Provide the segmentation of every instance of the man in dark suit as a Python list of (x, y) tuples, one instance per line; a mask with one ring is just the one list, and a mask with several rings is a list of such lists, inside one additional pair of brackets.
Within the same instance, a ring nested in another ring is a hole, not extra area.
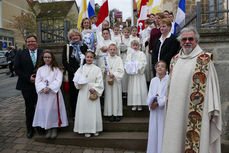
[[(32, 126), (33, 119), (35, 110), (35, 106), (37, 102), (37, 95), (35, 87), (36, 65), (37, 65), (42, 53), (42, 50), (38, 48), (37, 36), (31, 35), (26, 38), (26, 46), (27, 48), (17, 53), (15, 60), (15, 64), (14, 65), (16, 74), (18, 75), (18, 81), (16, 87), (16, 89), (21, 90), (25, 103), (26, 108), (25, 109), (26, 116), (27, 136), (28, 138), (32, 138), (34, 134), (34, 129)], [(38, 133), (41, 134), (43, 130), (39, 129), (38, 128)]]

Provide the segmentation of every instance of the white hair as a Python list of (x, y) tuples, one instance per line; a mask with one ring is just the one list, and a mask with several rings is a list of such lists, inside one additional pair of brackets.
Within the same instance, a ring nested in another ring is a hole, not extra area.
[(180, 33), (179, 37), (177, 38), (180, 42), (181, 40), (181, 35), (185, 32), (191, 32), (191, 31), (195, 33), (196, 40), (200, 41), (199, 40), (200, 36), (196, 29), (197, 28), (195, 28), (191, 26), (189, 27), (183, 28)]

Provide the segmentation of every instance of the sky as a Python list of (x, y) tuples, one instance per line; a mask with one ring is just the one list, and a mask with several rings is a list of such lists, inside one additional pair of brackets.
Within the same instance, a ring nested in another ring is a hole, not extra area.
[[(122, 11), (123, 19), (124, 22), (127, 18), (131, 17), (132, 5), (132, 0), (108, 0), (109, 10), (111, 10), (115, 8), (116, 9), (120, 11)], [(101, 7), (102, 0), (95, 0), (95, 3), (98, 3)], [(82, 5), (81, 4), (81, 1), (83, 0), (76, 0), (78, 6)], [(86, 0), (88, 1), (90, 0)]]

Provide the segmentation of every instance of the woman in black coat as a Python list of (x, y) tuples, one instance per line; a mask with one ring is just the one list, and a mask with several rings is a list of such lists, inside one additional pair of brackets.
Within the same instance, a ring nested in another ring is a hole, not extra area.
[[(68, 38), (70, 42), (63, 47), (62, 60), (63, 65), (65, 69), (68, 73), (69, 87), (70, 100), (71, 114), (74, 120), (75, 115), (76, 103), (78, 95), (78, 90), (75, 88), (73, 80), (74, 74), (80, 66), (80, 55), (85, 53), (86, 52), (88, 48), (87, 45), (82, 43), (82, 36), (80, 32), (76, 29), (71, 29), (68, 33)], [(69, 49), (68, 59), (67, 56), (67, 46)]]
[[(154, 45), (153, 47), (152, 56), (152, 60), (153, 68), (159, 60), (162, 60), (166, 62), (169, 68), (170, 62), (173, 56), (177, 54), (180, 48), (180, 44), (178, 40), (177, 40), (175, 35), (171, 34), (171, 32), (170, 32), (172, 24), (171, 25), (171, 20), (166, 18), (167, 19), (162, 19), (160, 22), (160, 30), (162, 34), (160, 38), (156, 40)], [(154, 77), (156, 74), (155, 69), (154, 71)]]

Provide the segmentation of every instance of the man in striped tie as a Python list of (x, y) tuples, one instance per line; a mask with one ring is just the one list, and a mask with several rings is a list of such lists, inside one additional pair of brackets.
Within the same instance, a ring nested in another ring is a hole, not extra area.
[[(15, 66), (15, 71), (18, 76), (18, 80), (17, 84), (16, 89), (21, 90), (25, 103), (26, 109), (25, 107), (26, 117), (27, 137), (28, 138), (32, 138), (34, 134), (34, 130), (32, 126), (33, 119), (35, 110), (35, 106), (37, 101), (37, 95), (34, 82), (35, 82), (36, 67), (40, 58), (42, 54), (42, 50), (38, 48), (37, 36), (31, 35), (26, 38), (26, 49), (17, 53), (14, 66)], [(37, 130), (39, 134), (43, 134), (43, 130), (41, 128), (37, 128)]]

